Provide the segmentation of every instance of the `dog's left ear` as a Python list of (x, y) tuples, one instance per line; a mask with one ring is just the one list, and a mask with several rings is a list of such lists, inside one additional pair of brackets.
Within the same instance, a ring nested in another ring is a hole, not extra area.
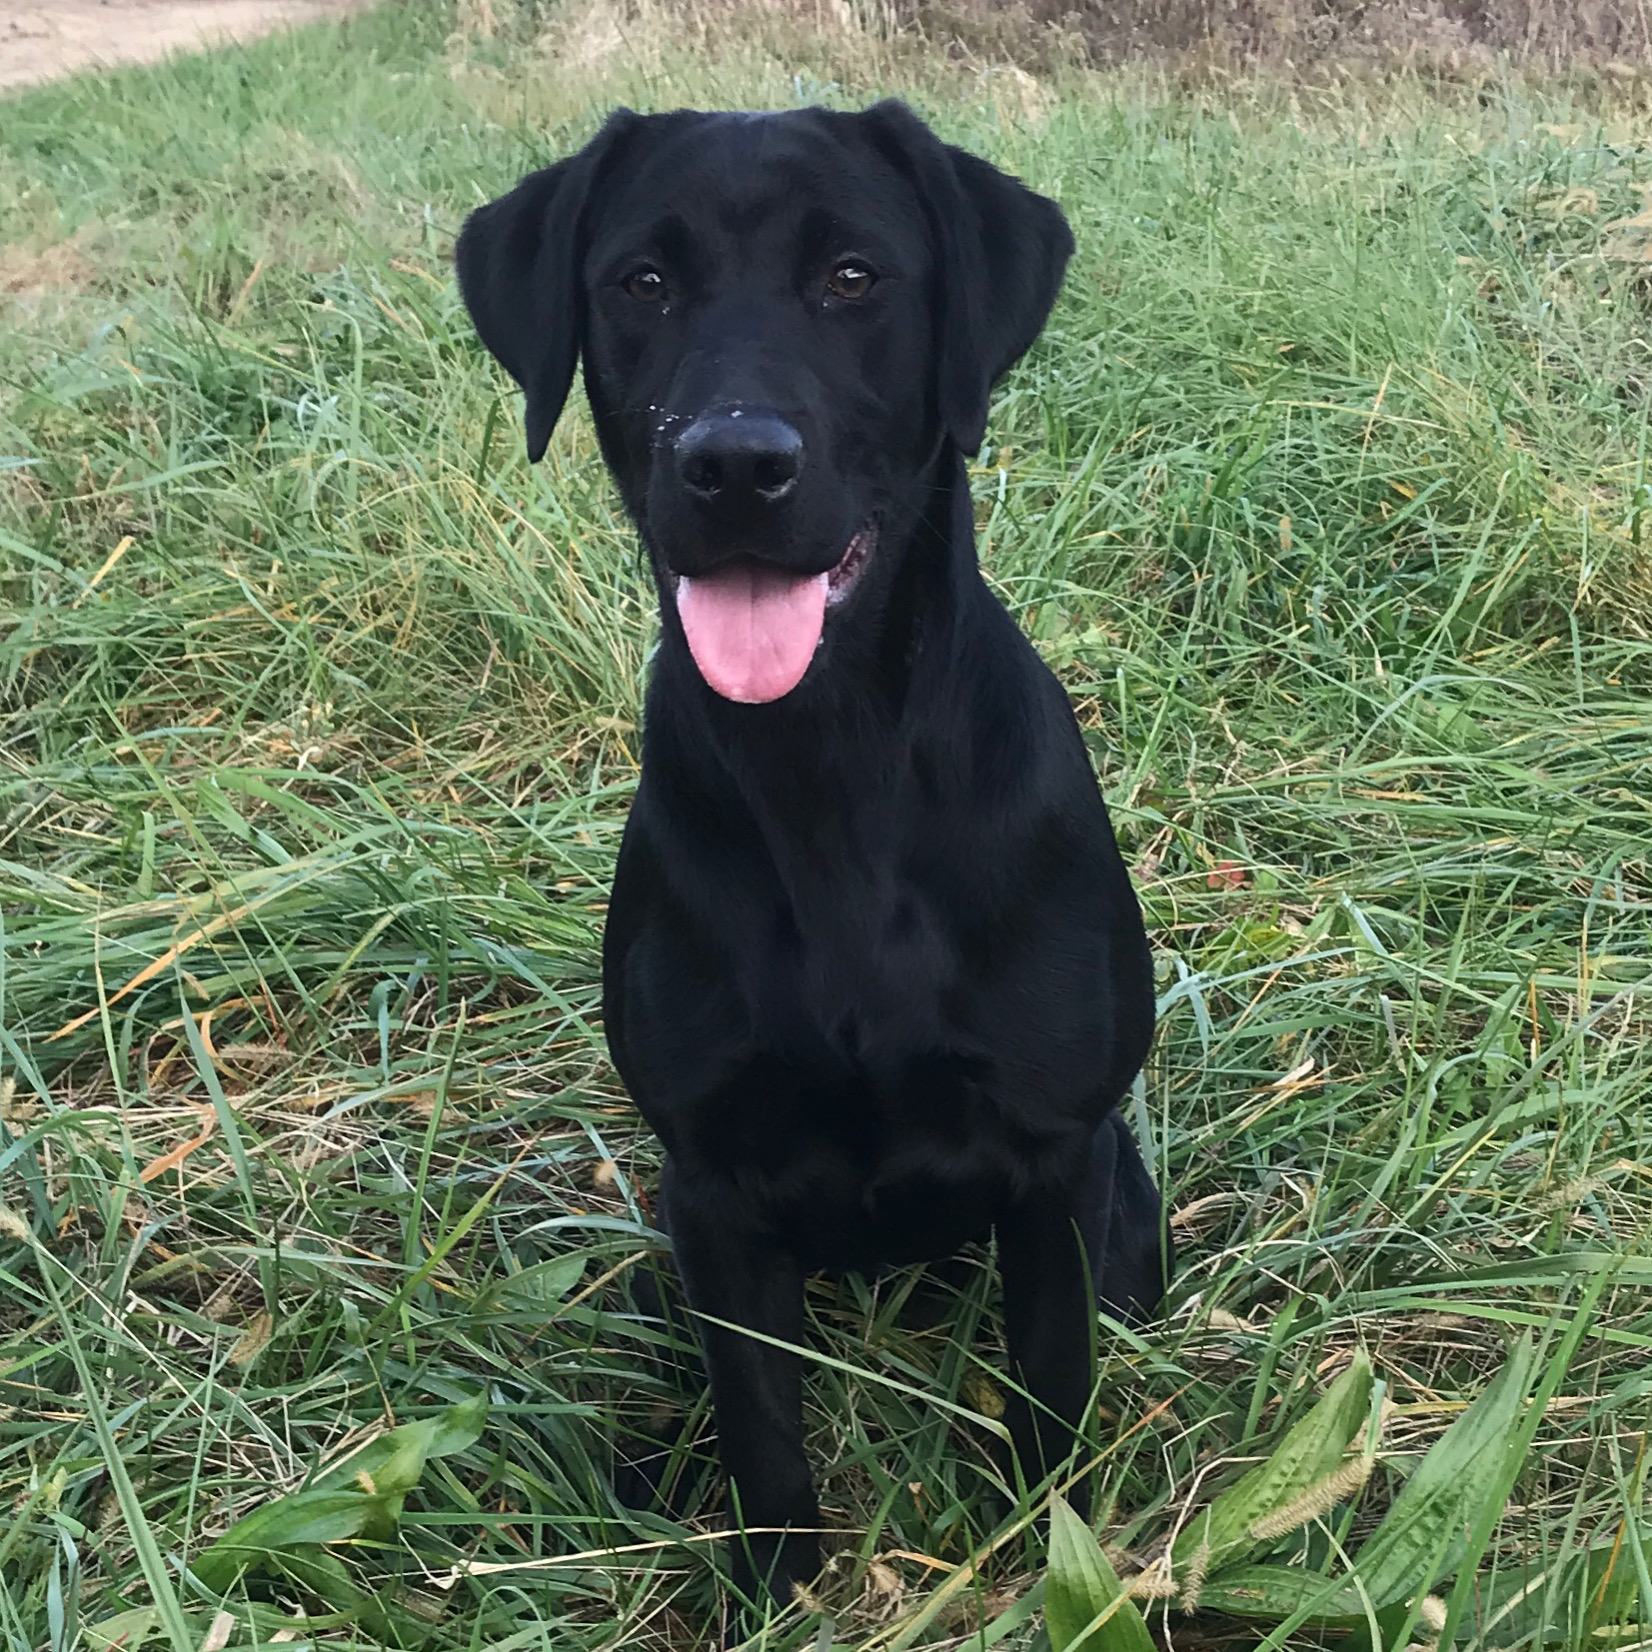
[(944, 428), (964, 454), (975, 454), (984, 439), (991, 386), (1032, 346), (1054, 303), (1075, 243), (1061, 207), (975, 156), (943, 142), (903, 103), (889, 99), (864, 112), (876, 145), (914, 181), (929, 219), (938, 264), (937, 403)]
[(510, 193), (472, 212), (465, 222), (454, 249), (460, 291), (482, 342), (523, 389), (529, 461), (541, 459), (567, 396), (578, 358), (584, 319), (580, 275), (588, 201), (593, 184), (620, 145), (641, 123), (643, 117), (623, 108), (612, 114), (592, 140), (575, 155), (525, 178)]

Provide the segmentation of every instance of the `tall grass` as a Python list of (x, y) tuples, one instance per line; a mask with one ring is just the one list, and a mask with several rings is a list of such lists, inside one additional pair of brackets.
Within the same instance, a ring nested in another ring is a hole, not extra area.
[[(187, 1568), (231, 1522), (381, 1430), (485, 1391), (491, 1420), (478, 1443), (430, 1465), (396, 1533), (337, 1551), (396, 1611), (321, 1614), (302, 1588), (253, 1581), (230, 1592), (232, 1646), (298, 1632), (310, 1643), (549, 1649), (703, 1645), (718, 1599), (714, 1481), (685, 1523), (622, 1511), (607, 1488), (608, 1437), (656, 1405), (705, 1406), (642, 1359), (660, 1333), (626, 1311), (621, 1275), (645, 1259), (653, 1154), (603, 1057), (595, 961), (607, 875), (632, 784), (651, 600), (582, 413), (569, 416), (538, 471), (524, 464), (515, 395), (474, 344), (445, 260), (462, 213), (587, 132), (608, 101), (780, 105), (904, 91), (946, 130), (1065, 202), (1081, 251), (1045, 340), (1001, 392), (975, 480), (987, 572), (1073, 691), (1157, 940), (1164, 1023), (1135, 1115), (1172, 1197), (1183, 1266), (1162, 1326), (1104, 1337), (1093, 1449), (1103, 1535), (1137, 1560), (1279, 1435), (1362, 1343), (1394, 1398), (1375, 1506), (1482, 1385), (1514, 1332), (1589, 1315), (1457, 1629), (1465, 1646), (1511, 1646), (1508, 1578), (1551, 1589), (1565, 1558), (1614, 1533), (1641, 1576), (1652, 1209), (1652, 717), (1646, 556), (1649, 292), (1634, 219), (1652, 182), (1642, 105), (1551, 85), (1175, 83), (956, 63), (822, 9), (822, 24), (685, 40), (642, 11), (554, 13), (542, 31), (406, 4), (319, 29), (0, 102), (0, 682), (0, 1201), (0, 1634), (11, 1649), (199, 1642), (224, 1606)], [(992, 1482), (997, 1305), (981, 1268), (933, 1303), (911, 1276), (813, 1287), (812, 1448), (839, 1551), (825, 1589), (839, 1646), (1028, 1644), (1038, 1556)], [(1153, 1619), (1176, 1646), (1209, 1645), (1220, 1624), (1166, 1606)], [(1556, 1600), (1548, 1644), (1599, 1645)], [(800, 1618), (767, 1644), (816, 1644)]]

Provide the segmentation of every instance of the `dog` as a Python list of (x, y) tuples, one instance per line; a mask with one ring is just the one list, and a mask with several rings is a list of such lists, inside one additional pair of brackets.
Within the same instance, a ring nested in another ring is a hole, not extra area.
[(542, 457), (580, 362), (600, 447), (646, 551), (661, 604), (661, 638), (647, 687), (640, 780), (617, 862), (603, 943), (603, 1018), (614, 1066), (665, 1151), (657, 1211), (700, 1336), (735, 1518), (734, 1583), (785, 1602), (819, 1570), (819, 1511), (803, 1444), (801, 1402), (805, 1275), (928, 1261), (994, 1239), (1015, 1397), (1008, 1432), (1028, 1483), (1068, 1461), (1094, 1382), (1095, 1302), (1126, 1318), (1154, 1312), (1172, 1267), (1160, 1197), (1117, 1107), (1142, 1065), (1154, 1028), (1153, 970), (1142, 916), (1067, 695), (981, 578), (965, 461), (983, 444), (991, 389), (1043, 330), (1075, 243), (1059, 206), (935, 134), (905, 105), (889, 100), (859, 112), (613, 114), (585, 147), (471, 214), (455, 246), (460, 291), (482, 342), (523, 389), (529, 460)]

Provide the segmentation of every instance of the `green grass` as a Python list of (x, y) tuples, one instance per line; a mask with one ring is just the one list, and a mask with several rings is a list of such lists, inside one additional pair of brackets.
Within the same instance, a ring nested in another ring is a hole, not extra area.
[[(1367, 1500), (1275, 1548), (1313, 1563), (1370, 1528), (1419, 1454), (1483, 1388), (1522, 1327), (1558, 1358), (1515, 1492), (1452, 1600), (1459, 1645), (1608, 1645), (1555, 1577), (1590, 1543), (1613, 1541), (1649, 1624), (1644, 1446), (1652, 1393), (1652, 659), (1646, 518), (1652, 283), (1619, 252), (1652, 176), (1631, 89), (1345, 82), (1328, 90), (1072, 76), (1043, 87), (865, 35), (752, 29), (683, 44), (647, 12), (618, 45), (598, 25), (449, 41), (447, 16), (412, 3), (258, 45), (0, 100), (0, 885), (0, 1640), (9, 1652), (102, 1647), (96, 1624), (154, 1601), (160, 1644), (197, 1647), (222, 1602), (183, 1567), (234, 1521), (380, 1431), (485, 1391), (492, 1411), (479, 1441), (429, 1464), (395, 1531), (334, 1547), (356, 1583), (400, 1598), (310, 1620), (303, 1642), (490, 1650), (704, 1645), (718, 1593), (713, 1491), (689, 1526), (618, 1509), (605, 1482), (609, 1432), (674, 1396), (645, 1360), (657, 1333), (624, 1309), (655, 1159), (603, 1055), (595, 961), (607, 876), (632, 784), (652, 600), (580, 408), (536, 472), (524, 464), (515, 394), (473, 341), (445, 260), (462, 213), (587, 132), (608, 101), (783, 104), (906, 90), (947, 130), (1064, 201), (1081, 250), (1046, 339), (1002, 390), (975, 483), (988, 574), (1073, 691), (1156, 937), (1164, 1020), (1137, 1112), (1173, 1201), (1183, 1260), (1166, 1321), (1138, 1337), (1105, 1330), (1094, 1451), (1100, 1529), (1126, 1573), (1299, 1417), (1362, 1343), (1395, 1405)], [(841, 1549), (827, 1588), (840, 1647), (1028, 1645), (1039, 1556), (991, 1488), (997, 1309), (985, 1270), (936, 1316), (907, 1279), (815, 1287), (811, 1447)], [(234, 1648), (265, 1641), (314, 1594), (258, 1581), (229, 1590)], [(1148, 1621), (1180, 1648), (1214, 1645), (1222, 1623), (1155, 1603)], [(1312, 1630), (1262, 1628), (1227, 1644), (1322, 1645)], [(1543, 1611), (1498, 1611), (1528, 1583)], [(798, 1621), (767, 1644), (816, 1645)]]

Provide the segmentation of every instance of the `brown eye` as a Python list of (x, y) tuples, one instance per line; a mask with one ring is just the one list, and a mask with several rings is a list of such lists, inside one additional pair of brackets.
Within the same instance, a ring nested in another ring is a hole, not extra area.
[(839, 264), (828, 279), (827, 290), (832, 296), (842, 300), (852, 301), (864, 298), (876, 283), (876, 276), (864, 265), (851, 260)]
[(662, 276), (657, 270), (645, 266), (634, 271), (625, 277), (621, 284), (628, 295), (640, 302), (659, 304), (666, 299), (666, 285)]

